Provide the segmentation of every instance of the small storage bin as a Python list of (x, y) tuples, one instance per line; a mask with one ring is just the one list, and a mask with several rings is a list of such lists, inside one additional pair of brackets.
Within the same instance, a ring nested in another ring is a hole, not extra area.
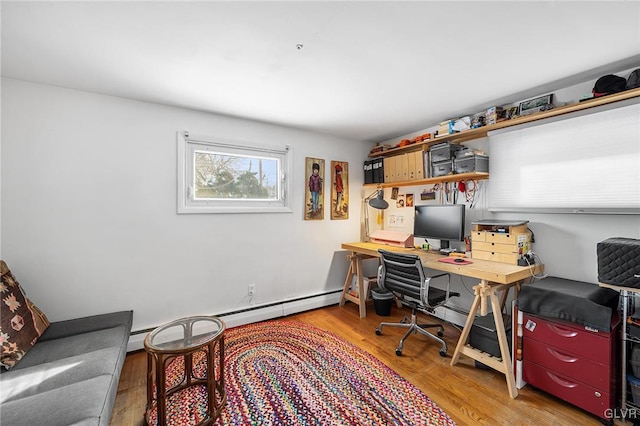
[(457, 151), (463, 149), (463, 146), (459, 145), (455, 145), (448, 142), (444, 142), (436, 145), (433, 145), (430, 149), (432, 162), (438, 162), (452, 159)]
[(394, 296), (392, 292), (383, 290), (378, 287), (374, 287), (371, 291), (375, 311), (377, 315), (382, 316), (389, 316), (391, 312)]
[(639, 379), (634, 376), (630, 374), (627, 374), (627, 381), (629, 386), (627, 387), (631, 390), (632, 396), (632, 401), (637, 404), (639, 404), (640, 402), (640, 379)]
[(456, 173), (489, 172), (489, 160), (488, 156), (475, 154), (477, 155), (470, 155), (457, 158), (454, 161), (454, 172)]
[(432, 177), (436, 177), (443, 176), (450, 174), (452, 171), (452, 161), (450, 160), (446, 160), (444, 161), (436, 162), (432, 163)]
[[(501, 355), (494, 318), (492, 313), (487, 314), (487, 315), (476, 318), (473, 323), (469, 338), (469, 344), (473, 347), (489, 354), (495, 357), (501, 357)], [(511, 346), (511, 330), (512, 328), (511, 315), (503, 314), (503, 321), (509, 345)]]

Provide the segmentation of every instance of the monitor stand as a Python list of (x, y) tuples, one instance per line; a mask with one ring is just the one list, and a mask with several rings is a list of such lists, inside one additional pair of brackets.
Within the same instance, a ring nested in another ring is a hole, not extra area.
[(456, 252), (456, 249), (450, 248), (449, 241), (447, 240), (441, 240), (440, 243), (440, 247), (441, 247), (439, 251), (442, 254), (447, 254), (447, 255), (453, 252)]

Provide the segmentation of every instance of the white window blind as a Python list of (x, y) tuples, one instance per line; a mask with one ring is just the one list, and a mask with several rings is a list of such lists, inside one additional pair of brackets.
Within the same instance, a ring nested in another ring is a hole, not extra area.
[(489, 133), (491, 160), (489, 202), (489, 211), (532, 211), (552, 213), (640, 214), (640, 103), (524, 128)]

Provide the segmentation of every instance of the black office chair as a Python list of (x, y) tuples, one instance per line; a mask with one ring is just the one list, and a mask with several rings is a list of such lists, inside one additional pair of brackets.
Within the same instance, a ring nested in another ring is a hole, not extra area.
[[(447, 272), (426, 278), (420, 258), (416, 255), (395, 253), (380, 249), (379, 252), (381, 256), (381, 263), (378, 274), (378, 285), (381, 289), (393, 292), (403, 304), (408, 305), (412, 310), (411, 318), (406, 317), (399, 323), (393, 323), (381, 322), (376, 331), (376, 335), (382, 335), (382, 326), (408, 328), (407, 332), (400, 341), (395, 354), (401, 356), (405, 339), (412, 333), (418, 332), (442, 344), (440, 355), (446, 358), (447, 352), (447, 344), (442, 338), (445, 328), (439, 324), (421, 324), (417, 322), (417, 311), (433, 314), (435, 308), (447, 302), (450, 297), (457, 297), (460, 293), (450, 292), (450, 276)], [(430, 286), (432, 278), (447, 276), (446, 290)], [(425, 330), (427, 328), (438, 328), (437, 336)]]

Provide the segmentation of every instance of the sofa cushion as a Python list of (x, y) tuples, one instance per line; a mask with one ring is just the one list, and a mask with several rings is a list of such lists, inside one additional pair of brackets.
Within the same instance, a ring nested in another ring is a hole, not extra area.
[(0, 260), (1, 280), (0, 285), (0, 329), (1, 357), (0, 364), (7, 369), (13, 368), (33, 346), (49, 325), (49, 321), (43, 312), (34, 305), (26, 296), (20, 285), (13, 275), (4, 261)]
[(95, 425), (108, 426), (117, 390), (119, 376), (107, 375), (102, 375), (81, 381), (2, 404), (2, 424), (17, 426), (45, 425), (49, 426), (88, 425)]
[(92, 378), (97, 376), (118, 374), (124, 361), (124, 355), (120, 347), (109, 347), (104, 349), (68, 357), (24, 368), (21, 363), (19, 368), (11, 370), (11, 374), (4, 374), (0, 376), (0, 382), (2, 389), (0, 396), (0, 404), (31, 396)]
[(20, 364), (16, 369), (26, 368), (52, 362), (61, 359), (81, 355), (111, 347), (126, 347), (128, 336), (127, 330), (125, 326), (112, 327), (113, 328), (84, 333), (72, 336), (63, 337), (53, 340), (41, 340), (23, 359)]
[(41, 336), (39, 341), (44, 341), (57, 339), (105, 329), (113, 328), (119, 326), (124, 326), (131, 329), (132, 323), (132, 311), (121, 311), (119, 312), (108, 313), (78, 318), (53, 322)]

